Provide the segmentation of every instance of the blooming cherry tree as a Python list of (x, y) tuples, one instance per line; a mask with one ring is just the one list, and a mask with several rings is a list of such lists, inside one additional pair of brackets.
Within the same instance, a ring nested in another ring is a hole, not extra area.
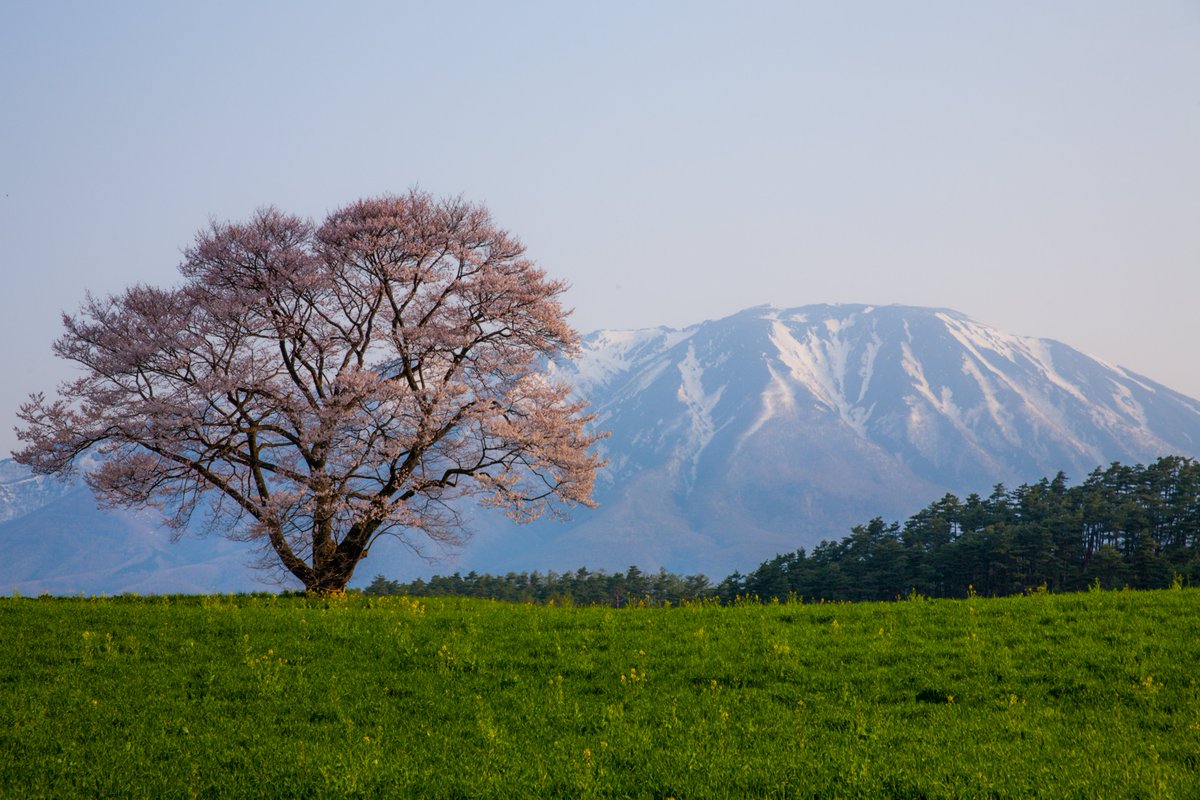
[(284, 569), (311, 591), (341, 591), (379, 536), (392, 533), (418, 549), (422, 541), (461, 542), (460, 500), (470, 495), (522, 522), (578, 504), (590, 506), (593, 480), (602, 459), (591, 450), (600, 435), (588, 429), (593, 417), (542, 369), (548, 359), (578, 346), (559, 299), (565, 288), (525, 257), (523, 244), (493, 223), (485, 207), (411, 191), (407, 195), (361, 200), (330, 214), (320, 226), (270, 208), (242, 224), (211, 224), (185, 253), (178, 289), (135, 286), (111, 298), (88, 297), (76, 315), (64, 315), (65, 334), (53, 345), (57, 355), (81, 365), (83, 375), (60, 386), (55, 400), (35, 393), (21, 409), (19, 462), (42, 474), (70, 474), (83, 453), (96, 450), (103, 458), (84, 478), (102, 501), (110, 505), (160, 508), (180, 533), (197, 514), (235, 536), (259, 542), (267, 563)]

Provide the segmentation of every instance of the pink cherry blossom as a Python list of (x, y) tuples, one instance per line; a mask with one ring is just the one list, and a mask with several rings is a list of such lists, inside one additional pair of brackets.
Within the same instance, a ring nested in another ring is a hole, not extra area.
[(543, 370), (548, 359), (578, 346), (559, 299), (566, 288), (525, 257), (522, 243), (495, 225), (484, 207), (411, 190), (407, 195), (361, 200), (330, 214), (320, 226), (269, 208), (243, 223), (211, 224), (185, 253), (178, 289), (135, 286), (114, 297), (88, 297), (76, 314), (64, 316), (65, 333), (53, 346), (57, 355), (81, 365), (82, 376), (61, 386), (54, 400), (35, 393), (22, 408), (18, 461), (44, 474), (69, 474), (86, 450), (101, 453), (100, 466), (84, 476), (100, 500), (109, 505), (159, 508), (180, 533), (197, 516), (231, 536), (259, 542), (267, 563), (283, 568), (311, 591), (341, 590), (380, 535), (396, 535), (418, 550), (422, 541), (461, 542), (461, 500), (470, 497), (522, 521), (590, 504), (594, 478), (602, 462), (591, 446), (603, 435), (592, 430), (593, 417)]

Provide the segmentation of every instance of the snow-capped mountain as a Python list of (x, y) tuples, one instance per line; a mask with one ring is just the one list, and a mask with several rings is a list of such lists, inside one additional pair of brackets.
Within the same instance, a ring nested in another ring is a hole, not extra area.
[(874, 515), (901, 520), (946, 492), (988, 494), (997, 482), (1012, 486), (1064, 470), (1072, 481), (1111, 461), (1144, 462), (1163, 454), (1200, 455), (1200, 402), (1054, 341), (1006, 334), (951, 310), (896, 306), (820, 305), (786, 309), (760, 307), (679, 330), (599, 331), (586, 337), (580, 357), (555, 368), (599, 414), (598, 426), (612, 433), (605, 445), (609, 462), (598, 492), (601, 508), (564, 527), (535, 526), (529, 544), (521, 530), (506, 531), (465, 556), (463, 565), (478, 569), (588, 566), (663, 565), (675, 571), (700, 570), (719, 577), (780, 553), (842, 535)]
[[(1145, 462), (1166, 454), (1200, 456), (1200, 402), (1057, 342), (1005, 334), (953, 311), (899, 306), (824, 305), (785, 309), (760, 307), (679, 330), (599, 331), (586, 337), (579, 357), (551, 365), (598, 414), (597, 426), (612, 433), (603, 444), (609, 463), (597, 483), (598, 510), (578, 510), (571, 522), (543, 521), (522, 528), (483, 514), (476, 515), (476, 537), (461, 553), (437, 565), (416, 561), (405, 548), (377, 545), (359, 569), (358, 584), (380, 573), (399, 579), (458, 569), (488, 571), (642, 567), (723, 577), (736, 569), (746, 571), (771, 556), (846, 535), (850, 527), (876, 516), (901, 520), (945, 493), (989, 493), (996, 482), (1011, 486), (1064, 471), (1073, 482), (1110, 461)], [(187, 578), (181, 592), (207, 588), (261, 588), (248, 570), (237, 571), (252, 555), (216, 538), (168, 545), (166, 532), (151, 533), (145, 515), (99, 513), (82, 487), (68, 491), (0, 464), (0, 542), (16, 558), (0, 568), (0, 587), (57, 591), (164, 591)], [(85, 554), (94, 529), (105, 557), (55, 568), (62, 580), (37, 582), (53, 565), (54, 557), (38, 555), (66, 531), (71, 538), (54, 546)]]
[(600, 426), (613, 429), (616, 460), (608, 477), (617, 482), (630, 471), (626, 461), (671, 457), (693, 478), (710, 445), (724, 446), (721, 455), (733, 458), (763, 431), (816, 426), (882, 449), (922, 479), (952, 486), (1024, 479), (1061, 469), (1077, 474), (1112, 460), (1143, 460), (1167, 452), (1200, 451), (1200, 402), (1054, 341), (1005, 334), (947, 309), (844, 306), (808, 306), (786, 310), (761, 307), (678, 331), (598, 332), (587, 337), (581, 358), (556, 369), (601, 413)]

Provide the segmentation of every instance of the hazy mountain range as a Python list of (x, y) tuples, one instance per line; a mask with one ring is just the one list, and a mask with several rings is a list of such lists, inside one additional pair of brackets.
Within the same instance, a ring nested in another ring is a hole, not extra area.
[[(461, 552), (431, 566), (400, 547), (378, 546), (359, 569), (356, 584), (379, 574), (405, 579), (430, 572), (639, 567), (722, 577), (736, 569), (746, 571), (776, 554), (845, 535), (850, 526), (876, 516), (901, 520), (946, 492), (988, 494), (995, 483), (1015, 485), (1063, 470), (1074, 483), (1110, 461), (1145, 462), (1164, 454), (1200, 455), (1200, 402), (1055, 341), (1010, 335), (949, 310), (897, 306), (824, 305), (785, 309), (759, 307), (678, 330), (599, 331), (586, 336), (579, 358), (551, 365), (598, 412), (598, 426), (612, 433), (603, 446), (610, 463), (598, 482), (599, 509), (576, 511), (573, 521), (514, 526), (492, 517), (476, 516), (476, 537)], [(262, 587), (242, 565), (253, 555), (239, 545), (211, 537), (170, 544), (149, 515), (97, 511), (85, 489), (29, 476), (13, 463), (0, 464), (0, 540), (11, 558), (0, 569), (0, 589), (36, 592), (204, 591)]]

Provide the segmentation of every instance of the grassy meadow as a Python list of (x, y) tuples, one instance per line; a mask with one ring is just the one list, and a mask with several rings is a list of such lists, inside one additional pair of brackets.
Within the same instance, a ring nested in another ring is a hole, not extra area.
[(0, 599), (0, 790), (4, 797), (420, 797), (705, 798), (778, 797), (1013, 798), (1200, 797), (1200, 589), (850, 604), (706, 604), (669, 608), (550, 607), (455, 599), (240, 596)]

